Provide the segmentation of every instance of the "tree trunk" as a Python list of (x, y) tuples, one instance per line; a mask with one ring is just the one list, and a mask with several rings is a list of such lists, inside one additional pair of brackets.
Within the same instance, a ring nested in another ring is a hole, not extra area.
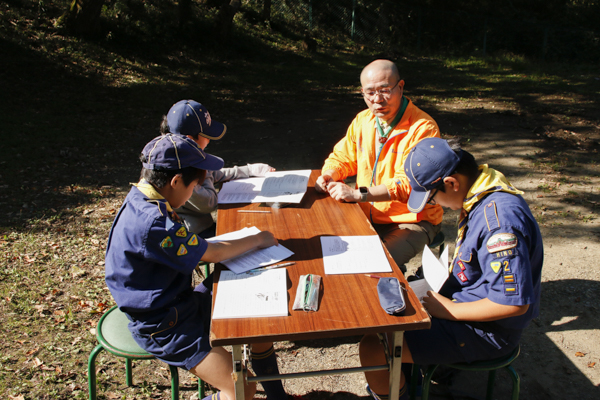
[(73, 0), (69, 8), (61, 17), (62, 21), (69, 32), (78, 35), (93, 35), (98, 33), (100, 29), (100, 16), (102, 8), (106, 1), (107, 0)]
[(180, 30), (184, 27), (186, 23), (190, 20), (192, 11), (191, 0), (179, 0), (178, 2), (179, 26)]
[(271, 0), (264, 0), (263, 15), (263, 21), (270, 21), (271, 4)]
[(219, 17), (220, 41), (225, 44), (230, 39), (233, 23), (233, 19), (235, 15), (241, 6), (241, 0), (223, 0), (219, 13)]

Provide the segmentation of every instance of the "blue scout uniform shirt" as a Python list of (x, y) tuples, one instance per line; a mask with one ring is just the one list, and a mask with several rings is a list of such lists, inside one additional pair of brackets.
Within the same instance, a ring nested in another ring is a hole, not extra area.
[[(175, 221), (170, 207), (162, 196), (146, 196), (138, 187), (133, 187), (124, 202), (112, 226), (106, 250), (106, 282), (116, 302), (121, 310), (131, 315), (149, 312), (156, 316), (166, 313), (171, 306), (185, 302), (186, 294), (192, 291), (191, 286), (192, 273), (208, 246), (206, 241), (187, 231), (183, 225)], [(140, 188), (148, 193), (147, 183), (145, 191), (141, 181)]]
[(451, 268), (451, 274), (439, 293), (460, 302), (471, 302), (486, 298), (498, 304), (519, 306), (528, 304), (529, 308), (524, 315), (493, 321), (494, 326), (506, 329), (524, 329), (530, 321), (538, 315), (541, 290), (541, 273), (543, 261), (543, 245), (540, 230), (526, 202), (502, 175), (503, 174), (481, 165), (483, 178), (477, 181), (488, 179), (492, 176), (503, 181), (508, 188), (505, 192), (499, 185), (490, 191), (490, 186), (471, 204), (462, 241), (458, 246)]

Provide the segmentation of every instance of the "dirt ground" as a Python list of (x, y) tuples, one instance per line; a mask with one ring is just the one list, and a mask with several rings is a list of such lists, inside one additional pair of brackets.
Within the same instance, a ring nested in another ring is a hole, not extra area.
[[(543, 270), (541, 315), (527, 327), (521, 342), (521, 354), (513, 364), (521, 378), (521, 399), (600, 399), (600, 313), (597, 300), (600, 295), (600, 272), (596, 265), (600, 252), (598, 244), (600, 230), (598, 214), (600, 171), (597, 161), (600, 144), (597, 124), (583, 118), (566, 121), (555, 119), (551, 116), (537, 117), (488, 101), (477, 103), (457, 103), (430, 104), (425, 108), (438, 122), (444, 136), (461, 136), (465, 148), (474, 154), (478, 160), (504, 172), (514, 185), (525, 191), (525, 197), (538, 221), (544, 238), (545, 258)], [(357, 98), (342, 103), (327, 99), (331, 120), (315, 120), (295, 118), (277, 129), (289, 129), (284, 139), (271, 141), (268, 150), (257, 150), (255, 139), (259, 139), (265, 128), (258, 123), (241, 126), (230, 124), (229, 145), (249, 146), (251, 161), (265, 161), (279, 169), (318, 168), (336, 141), (342, 136), (349, 121), (362, 106)], [(292, 372), (300, 370), (339, 368), (343, 366), (358, 366), (358, 336), (333, 340), (277, 343), (281, 372)], [(302, 394), (308, 399), (367, 399), (363, 374), (338, 376), (290, 380), (284, 383), (289, 393)], [(454, 375), (450, 381), (434, 386), (432, 398), (473, 399), (485, 398), (486, 373), (461, 372)], [(457, 213), (450, 211), (444, 215), (443, 230), (452, 255)], [(494, 399), (510, 398), (511, 381), (504, 371), (497, 375)], [(419, 255), (409, 263), (409, 274), (421, 264)], [(323, 104), (307, 105), (301, 114), (308, 115)], [(210, 151), (222, 155), (223, 148), (211, 145)], [(244, 137), (232, 133), (239, 129), (244, 129)], [(288, 115), (286, 105), (282, 103), (283, 114)]]

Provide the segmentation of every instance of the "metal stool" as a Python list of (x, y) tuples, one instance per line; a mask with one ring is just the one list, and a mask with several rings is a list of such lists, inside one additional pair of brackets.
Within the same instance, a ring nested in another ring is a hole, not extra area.
[[(503, 368), (507, 370), (513, 382), (511, 400), (518, 400), (520, 389), (520, 379), (518, 374), (510, 364), (516, 359), (520, 352), (520, 345), (513, 352), (506, 356), (494, 360), (478, 361), (470, 363), (447, 364), (448, 367), (460, 370), (473, 371), (489, 371), (487, 387), (486, 400), (491, 400), (492, 398), (495, 380), (496, 370)], [(424, 373), (421, 400), (428, 400), (429, 396), (429, 390), (432, 376), (438, 365), (430, 365)], [(411, 400), (415, 400), (416, 383), (419, 366), (413, 364), (411, 384)]]
[[(93, 349), (89, 357), (88, 364), (88, 377), (89, 399), (96, 400), (97, 396), (96, 391), (96, 372), (95, 361), (98, 355), (103, 349), (115, 355), (126, 359), (126, 382), (127, 386), (132, 386), (132, 360), (137, 359), (154, 359), (155, 357), (141, 349), (133, 339), (127, 326), (129, 321), (126, 315), (114, 306), (101, 317), (96, 329), (99, 344)], [(172, 400), (179, 400), (179, 380), (177, 367), (169, 365), (171, 380)], [(204, 398), (204, 386), (202, 381), (198, 378), (198, 384), (199, 398)]]

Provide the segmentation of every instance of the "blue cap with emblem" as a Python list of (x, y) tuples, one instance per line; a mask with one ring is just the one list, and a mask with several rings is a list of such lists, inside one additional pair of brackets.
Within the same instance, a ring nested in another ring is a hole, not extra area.
[(451, 149), (447, 141), (440, 138), (425, 138), (416, 144), (410, 151), (404, 165), (405, 173), (409, 181), (411, 187), (411, 191), (407, 205), (409, 210), (414, 213), (420, 212), (425, 206), (430, 195), (431, 190), (441, 184), (443, 179), (453, 174), (460, 161), (462, 154), (462, 150), (457, 153)]
[(145, 146), (142, 152), (145, 159), (143, 163), (143, 167), (150, 170), (178, 170), (189, 167), (206, 170), (219, 170), (224, 166), (224, 161), (220, 158), (206, 153), (192, 140), (188, 137), (169, 133), (155, 138)]
[(189, 135), (195, 138), (201, 136), (213, 140), (217, 140), (223, 137), (227, 129), (225, 125), (216, 121), (213, 121), (206, 107), (199, 103), (193, 100), (181, 100), (172, 106), (167, 115), (167, 120), (170, 132), (187, 136)]

